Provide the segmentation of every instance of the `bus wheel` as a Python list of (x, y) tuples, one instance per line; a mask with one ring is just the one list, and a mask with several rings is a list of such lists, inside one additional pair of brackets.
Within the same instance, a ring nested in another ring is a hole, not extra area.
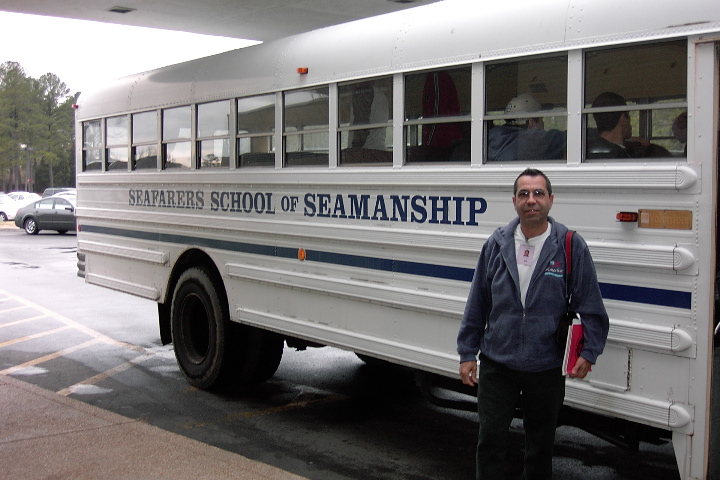
[(275, 373), (280, 363), (282, 357), (284, 345), (284, 339), (281, 335), (254, 327), (248, 326), (244, 326), (246, 330), (244, 337), (246, 343), (245, 358), (241, 360), (243, 366), (240, 380), (246, 384), (261, 383), (271, 378)]
[(226, 356), (226, 330), (229, 326), (229, 314), (218, 294), (215, 286), (206, 271), (200, 268), (191, 268), (183, 273), (179, 279), (172, 298), (171, 315), (171, 328), (175, 354), (178, 364), (191, 385), (201, 389), (207, 389), (221, 384), (222, 377), (227, 376), (222, 367), (227, 367)]

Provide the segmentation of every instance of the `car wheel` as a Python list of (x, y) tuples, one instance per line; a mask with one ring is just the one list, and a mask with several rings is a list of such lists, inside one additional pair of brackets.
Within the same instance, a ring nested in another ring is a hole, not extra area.
[(3, 222), (8, 220), (8, 219), (7, 215), (3, 212), (0, 212), (0, 221), (2, 221)]
[(25, 232), (30, 235), (34, 235), (39, 233), (39, 229), (35, 220), (33, 217), (29, 217), (23, 222)]
[(67, 230), (58, 230), (58, 232), (57, 230), (58, 234), (63, 235), (67, 233)]

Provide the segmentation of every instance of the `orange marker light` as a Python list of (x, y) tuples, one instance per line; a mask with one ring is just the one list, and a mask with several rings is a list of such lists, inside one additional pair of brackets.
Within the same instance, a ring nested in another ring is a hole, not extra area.
[(308, 74), (309, 69), (306, 67), (301, 67), (297, 68), (297, 73), (301, 75), (305, 75)]
[(616, 215), (616, 220), (620, 222), (637, 222), (638, 220), (638, 213), (636, 212), (618, 212)]
[(306, 253), (305, 249), (302, 249), (302, 248), (298, 250), (298, 255), (297, 253), (298, 258), (300, 261), (304, 261), (306, 258)]

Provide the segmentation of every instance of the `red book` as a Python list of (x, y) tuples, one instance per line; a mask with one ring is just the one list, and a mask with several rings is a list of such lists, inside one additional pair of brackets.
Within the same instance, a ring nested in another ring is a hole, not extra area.
[(563, 367), (563, 375), (569, 375), (572, 371), (582, 350), (584, 337), (583, 334), (583, 328), (579, 318), (575, 318), (568, 330), (568, 334), (564, 356)]

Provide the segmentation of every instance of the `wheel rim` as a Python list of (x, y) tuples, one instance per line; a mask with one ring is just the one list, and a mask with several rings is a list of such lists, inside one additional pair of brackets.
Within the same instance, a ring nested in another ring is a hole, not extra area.
[(30, 218), (26, 220), (25, 225), (25, 230), (29, 233), (33, 233), (36, 231), (37, 227), (36, 222), (31, 218)]

